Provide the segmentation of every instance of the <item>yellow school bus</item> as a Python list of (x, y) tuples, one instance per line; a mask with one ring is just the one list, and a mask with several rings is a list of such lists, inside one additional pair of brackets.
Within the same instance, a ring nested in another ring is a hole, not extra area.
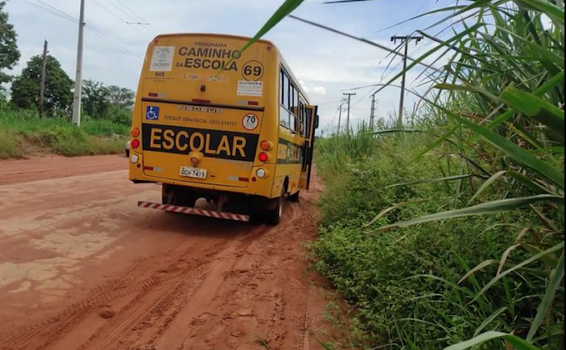
[[(269, 41), (259, 40), (241, 53), (241, 49), (250, 38), (229, 35), (191, 34), (158, 35), (148, 46), (138, 86), (132, 120), (129, 161), (129, 179), (135, 183), (162, 183), (162, 203), (138, 202), (142, 207), (246, 221), (257, 221), (277, 225), (281, 220), (285, 198), (298, 201), (300, 191), (309, 188), (315, 130), (318, 126), (317, 106), (312, 105), (276, 46)], [(215, 206), (214, 210), (196, 209), (195, 202), (202, 197)]]

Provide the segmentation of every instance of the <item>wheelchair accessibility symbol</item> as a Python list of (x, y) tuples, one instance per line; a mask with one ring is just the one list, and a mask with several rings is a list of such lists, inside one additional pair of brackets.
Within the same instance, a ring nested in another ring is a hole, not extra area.
[(146, 109), (146, 119), (149, 120), (158, 120), (159, 118), (159, 107), (151, 106), (147, 106)]

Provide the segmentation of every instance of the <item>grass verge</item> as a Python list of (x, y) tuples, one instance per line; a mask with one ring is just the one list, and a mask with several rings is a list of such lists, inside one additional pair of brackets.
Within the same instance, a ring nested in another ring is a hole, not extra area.
[[(546, 288), (544, 279), (547, 272), (544, 261), (534, 261), (525, 269), (506, 275), (488, 289), (484, 289), (496, 275), (530, 258), (529, 251), (520, 247), (532, 233), (544, 247), (554, 247), (563, 237), (558, 234), (547, 234), (546, 224), (530, 208), (492, 215), (467, 217), (424, 223), (419, 225), (382, 231), (376, 229), (399, 222), (443, 211), (464, 208), (488, 177), (481, 174), (461, 175), (461, 163), (445, 155), (455, 151), (448, 146), (440, 152), (417, 158), (436, 138), (426, 133), (398, 135), (336, 137), (319, 141), (317, 166), (326, 188), (319, 201), (321, 215), (319, 239), (310, 245), (317, 262), (315, 268), (357, 309), (350, 329), (356, 348), (371, 349), (408, 349), (437, 350), (470, 339), (486, 331), (501, 331), (525, 338)], [(561, 311), (564, 296), (557, 296), (544, 331), (536, 338), (541, 349), (554, 349), (563, 340)], [(544, 211), (547, 219), (560, 226), (559, 212), (542, 204), (537, 210)], [(506, 349), (506, 343), (496, 338), (473, 349)], [(497, 198), (498, 190), (493, 188), (483, 191), (484, 198)]]
[(5, 108), (0, 110), (0, 159), (11, 158), (16, 158), (53, 153), (68, 156), (107, 154), (122, 153), (126, 142), (128, 138), (129, 126), (105, 120), (96, 120), (86, 117), (79, 128), (75, 127), (65, 118), (40, 118), (34, 111), (17, 111)]

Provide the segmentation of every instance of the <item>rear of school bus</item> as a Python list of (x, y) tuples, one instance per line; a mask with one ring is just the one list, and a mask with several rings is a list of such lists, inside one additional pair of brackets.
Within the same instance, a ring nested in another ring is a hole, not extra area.
[(280, 222), (276, 212), (281, 194), (281, 184), (274, 180), (279, 129), (278, 114), (278, 92), (279, 56), (275, 47), (269, 42), (259, 41), (240, 54), (248, 38), (220, 35), (176, 34), (159, 36), (149, 44), (140, 79), (133, 113), (129, 177), (134, 183), (147, 182), (162, 183), (162, 204), (175, 207), (194, 207), (196, 199), (203, 198), (218, 205), (218, 213), (231, 201), (244, 204), (255, 213), (262, 208), (268, 208), (260, 214), (273, 224)]

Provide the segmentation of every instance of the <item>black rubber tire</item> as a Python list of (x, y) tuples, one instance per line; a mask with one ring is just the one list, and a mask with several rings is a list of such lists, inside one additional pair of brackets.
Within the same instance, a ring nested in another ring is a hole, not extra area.
[(271, 226), (277, 226), (281, 221), (283, 215), (283, 211), (285, 195), (285, 190), (283, 187), (279, 198), (276, 199), (276, 204), (275, 208), (266, 212), (265, 219), (266, 224), (270, 225)]
[(162, 196), (162, 204), (182, 206), (189, 207), (194, 207), (198, 198), (195, 196), (188, 193), (184, 191), (174, 191), (169, 194), (169, 196)]
[(299, 197), (300, 191), (297, 191), (295, 194), (291, 195), (288, 197), (289, 201), (294, 202), (299, 202)]

